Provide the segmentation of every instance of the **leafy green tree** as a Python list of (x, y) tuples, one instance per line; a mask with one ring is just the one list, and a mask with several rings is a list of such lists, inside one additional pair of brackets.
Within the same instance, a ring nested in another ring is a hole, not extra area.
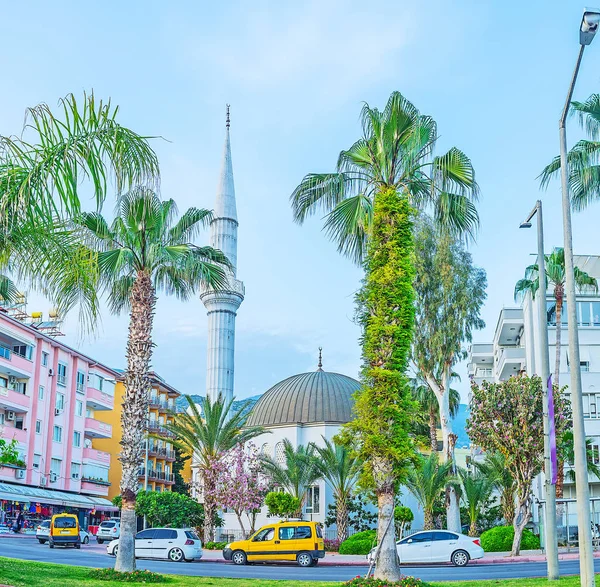
[(180, 449), (174, 446), (175, 458), (172, 467), (175, 482), (170, 490), (173, 492), (189, 496), (190, 492), (190, 485), (183, 479), (182, 472), (185, 467), (185, 463), (192, 458), (188, 455), (184, 455)]
[[(487, 281), (485, 271), (475, 266), (472, 257), (461, 240), (436, 226), (423, 216), (418, 224), (415, 255), (415, 289), (416, 325), (412, 353), (413, 359), (421, 379), (426, 382), (437, 401), (443, 444), (442, 460), (454, 463), (454, 448), (457, 436), (453, 433), (451, 402), (451, 382), (455, 365), (467, 356), (465, 344), (471, 341), (473, 331), (483, 328), (485, 324), (480, 315), (486, 296)], [(450, 483), (447, 488), (447, 523), (449, 529), (457, 532), (461, 531), (458, 497), (454, 486)]]
[(25, 466), (25, 461), (21, 457), (18, 450), (18, 441), (15, 439), (8, 441), (4, 439), (0, 439), (0, 468), (4, 465)]
[(265, 504), (267, 507), (270, 516), (276, 516), (286, 518), (297, 516), (299, 510), (301, 510), (302, 502), (299, 498), (289, 493), (280, 491), (271, 491), (265, 497)]
[(336, 523), (338, 540), (342, 541), (348, 538), (349, 516), (349, 506), (360, 471), (361, 463), (348, 447), (330, 441), (323, 436), (324, 447), (314, 446), (316, 454), (316, 467), (320, 476), (328, 483), (332, 490), (336, 505)]
[(308, 488), (321, 478), (321, 471), (315, 456), (316, 452), (314, 444), (300, 445), (295, 449), (290, 441), (286, 437), (283, 441), (283, 450), (284, 458), (281, 464), (267, 455), (261, 455), (262, 467), (263, 471), (270, 479), (272, 483), (278, 485), (299, 501), (298, 511), (294, 512), (297, 517), (301, 517), (302, 511)]
[(234, 400), (226, 401), (221, 395), (214, 401), (207, 397), (202, 404), (202, 413), (191, 397), (184, 396), (188, 404), (187, 410), (173, 414), (173, 422), (165, 424), (165, 428), (174, 435), (173, 444), (183, 455), (192, 457), (192, 469), (196, 469), (198, 473), (197, 485), (193, 488), (201, 495), (206, 515), (204, 527), (204, 542), (214, 541), (214, 529), (213, 520), (218, 507), (216, 492), (218, 481), (214, 474), (224, 454), (239, 444), (246, 443), (266, 431), (260, 427), (246, 427), (247, 411), (247, 401), (234, 411), (232, 407)]
[(204, 506), (193, 499), (180, 493), (169, 492), (141, 491), (137, 494), (136, 505), (136, 514), (141, 517), (145, 515), (149, 527), (203, 527), (205, 519)]
[(405, 483), (408, 489), (418, 501), (424, 512), (424, 530), (434, 529), (434, 510), (436, 503), (440, 498), (444, 491), (449, 481), (452, 480), (452, 461), (441, 462), (438, 453), (432, 453), (426, 457), (421, 456), (417, 464), (410, 472)]
[(490, 479), (479, 471), (471, 473), (463, 469), (458, 469), (458, 472), (462, 487), (462, 497), (467, 508), (470, 523), (469, 536), (477, 536), (478, 524), (478, 520), (493, 490), (493, 484)]
[(397, 505), (394, 510), (394, 520), (396, 527), (396, 531), (398, 539), (402, 539), (404, 530), (405, 528), (409, 529), (411, 524), (414, 519), (414, 515), (411, 509), (405, 506)]
[(365, 267), (365, 281), (358, 300), (360, 321), (363, 329), (363, 352), (362, 389), (356, 394), (355, 419), (346, 428), (346, 441), (351, 443), (364, 464), (362, 482), (377, 494), (379, 514), (379, 552), (375, 575), (379, 579), (397, 581), (400, 577), (392, 523), (395, 493), (414, 456), (413, 440), (408, 433), (416, 407), (411, 397), (406, 374), (414, 325), (413, 292), (413, 220), (416, 209), (429, 209), (438, 222), (454, 233), (473, 233), (479, 221), (473, 200), (477, 193), (471, 161), (455, 147), (442, 156), (432, 156), (437, 137), (437, 125), (431, 117), (423, 115), (398, 92), (393, 92), (383, 112), (365, 103), (362, 113), (363, 136), (339, 156), (335, 173), (308, 174), (293, 192), (291, 198), (295, 221), (302, 223), (310, 215), (320, 210), (326, 212), (325, 231), (337, 244), (340, 252)]
[(475, 462), (474, 465), (481, 473), (489, 479), (500, 496), (500, 501), (502, 516), (507, 524), (511, 524), (515, 516), (515, 492), (516, 484), (512, 472), (507, 468), (505, 455), (499, 451), (486, 452), (484, 461), (480, 462)]
[[(519, 556), (521, 539), (524, 529), (531, 517), (531, 495), (533, 479), (542, 471), (543, 461), (543, 403), (542, 382), (539, 377), (513, 376), (509, 380), (498, 383), (483, 382), (480, 387), (473, 381), (471, 389), (470, 416), (467, 422), (467, 431), (472, 441), (485, 451), (493, 453), (498, 452), (504, 456), (506, 469), (515, 481), (515, 513), (512, 523), (514, 527), (514, 538), (511, 556)], [(561, 436), (565, 431), (570, 415), (569, 403), (565, 395), (557, 391), (554, 395), (557, 437)]]
[(120, 460), (122, 465), (121, 494), (123, 498), (121, 534), (115, 570), (130, 571), (135, 568), (133, 542), (136, 529), (135, 498), (138, 488), (138, 470), (143, 461), (143, 453), (148, 396), (150, 390), (149, 367), (153, 349), (152, 334), (153, 320), (158, 292), (175, 295), (182, 300), (188, 299), (200, 286), (220, 288), (226, 284), (225, 268), (229, 263), (222, 253), (210, 247), (198, 247), (191, 242), (199, 231), (213, 217), (209, 211), (193, 208), (187, 210), (176, 223), (177, 208), (173, 200), (162, 201), (155, 193), (146, 188), (137, 188), (119, 198), (118, 215), (110, 225), (99, 213), (82, 213), (73, 221), (83, 243), (96, 253), (101, 288), (106, 292), (111, 310), (116, 313), (128, 309), (130, 319), (126, 354), (125, 391), (121, 417), (122, 433)]

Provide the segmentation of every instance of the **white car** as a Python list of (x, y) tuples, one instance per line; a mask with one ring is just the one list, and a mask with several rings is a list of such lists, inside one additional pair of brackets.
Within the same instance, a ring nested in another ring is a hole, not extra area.
[[(195, 531), (190, 529), (161, 528), (145, 529), (135, 535), (135, 558), (154, 558), (165, 559), (175, 562), (200, 560), (203, 554), (202, 544)], [(107, 553), (113, 556), (117, 555), (119, 540), (112, 540), (107, 547)]]
[(90, 540), (90, 536), (88, 532), (82, 529), (80, 529), (80, 539), (82, 544), (88, 544)]
[[(36, 537), (41, 544), (45, 544), (49, 539), (51, 520), (46, 520), (39, 523), (36, 527)], [(80, 539), (82, 544), (88, 544), (90, 539), (89, 533), (82, 529), (80, 529)]]
[(96, 539), (99, 544), (103, 544), (105, 541), (107, 542), (111, 541), (120, 537), (120, 520), (105, 520), (99, 525), (96, 535)]
[[(467, 565), (471, 559), (483, 558), (484, 552), (479, 539), (444, 530), (433, 530), (418, 532), (401, 540), (397, 541), (397, 552), (401, 564), (419, 563), (451, 562), (456, 566), (462, 567)], [(374, 547), (367, 556), (367, 560), (371, 562), (378, 548)]]

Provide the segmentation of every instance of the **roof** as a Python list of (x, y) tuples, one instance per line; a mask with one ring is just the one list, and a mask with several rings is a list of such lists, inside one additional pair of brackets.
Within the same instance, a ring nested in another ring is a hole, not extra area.
[(258, 401), (251, 412), (246, 424), (248, 426), (262, 426), (266, 427), (289, 424), (333, 423), (340, 424), (348, 422), (352, 419), (353, 395), (360, 387), (360, 383), (356, 380), (341, 374), (324, 371), (320, 369), (314, 372), (304, 373), (290, 377), (278, 383), (269, 389)]

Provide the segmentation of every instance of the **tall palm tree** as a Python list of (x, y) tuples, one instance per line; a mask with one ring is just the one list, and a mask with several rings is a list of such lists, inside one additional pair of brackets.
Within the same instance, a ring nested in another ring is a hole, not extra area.
[[(600, 457), (594, 448), (594, 440), (588, 437), (586, 440), (586, 448), (587, 466), (589, 474), (600, 480), (600, 466), (597, 461)], [(572, 428), (563, 434), (559, 449), (563, 463), (574, 464), (574, 454), (573, 435)], [(570, 482), (575, 483), (575, 470), (571, 468), (566, 472), (565, 476)]]
[(321, 472), (315, 457), (315, 447), (312, 443), (306, 446), (300, 445), (295, 449), (290, 441), (286, 437), (283, 441), (283, 464), (266, 455), (261, 455), (263, 470), (270, 478), (272, 482), (280, 486), (300, 501), (300, 509), (297, 513), (300, 517), (305, 500), (308, 488), (321, 478)]
[(489, 479), (493, 486), (500, 495), (500, 503), (503, 517), (508, 526), (513, 523), (515, 512), (515, 480), (507, 469), (504, 455), (498, 452), (487, 453), (483, 462), (474, 462), (474, 465), (480, 473)]
[(191, 457), (193, 465), (198, 470), (200, 487), (205, 511), (204, 532), (204, 542), (214, 541), (214, 518), (218, 505), (214, 500), (215, 488), (214, 470), (223, 454), (241, 443), (245, 443), (266, 432), (262, 427), (245, 427), (248, 403), (243, 403), (235, 412), (232, 408), (234, 400), (227, 401), (220, 395), (214, 402), (208, 397), (204, 399), (201, 410), (189, 396), (184, 396), (188, 402), (187, 411), (174, 414), (172, 423), (165, 424), (165, 428), (174, 436), (173, 445), (185, 455)]
[[(545, 255), (545, 267), (548, 286), (553, 288), (553, 294), (555, 301), (556, 335), (556, 350), (555, 359), (554, 384), (559, 386), (561, 347), (562, 317), (562, 311), (564, 303), (565, 287), (565, 261), (563, 248), (556, 247), (550, 255)], [(516, 300), (521, 298), (529, 291), (534, 299), (539, 287), (539, 266), (535, 264), (526, 268), (525, 277), (517, 282), (514, 295)], [(597, 280), (578, 268), (574, 267), (576, 289), (580, 291), (598, 291)]]
[(190, 242), (211, 217), (210, 211), (192, 208), (188, 210), (175, 222), (177, 210), (174, 200), (161, 201), (155, 193), (146, 188), (138, 187), (124, 195), (118, 201), (117, 216), (110, 225), (99, 213), (84, 213), (75, 218), (74, 225), (84, 244), (96, 253), (101, 288), (107, 293), (110, 309), (116, 313), (128, 309), (130, 318), (126, 355), (127, 365), (125, 376), (126, 391), (121, 414), (122, 435), (120, 459), (122, 466), (121, 492), (122, 504), (120, 543), (115, 568), (121, 571), (130, 571), (135, 568), (134, 537), (136, 529), (135, 502), (138, 489), (138, 470), (142, 462), (145, 424), (150, 383), (148, 375), (153, 346), (152, 337), (153, 316), (158, 292), (175, 295), (184, 300), (190, 297), (201, 285), (220, 288), (227, 283), (225, 269), (229, 263), (222, 253), (210, 247), (198, 247)]
[[(400, 92), (393, 92), (383, 111), (365, 104), (361, 115), (363, 136), (348, 149), (340, 153), (335, 173), (308, 174), (290, 196), (294, 218), (299, 223), (320, 210), (326, 213), (325, 230), (342, 254), (361, 265), (366, 259), (361, 318), (363, 329), (363, 386), (357, 395), (355, 411), (358, 416), (347, 428), (364, 463), (365, 472), (372, 480), (380, 512), (378, 526), (380, 547), (375, 578), (396, 582), (400, 577), (393, 529), (394, 489), (407, 467), (410, 439), (399, 431), (410, 426), (412, 406), (404, 375), (408, 366), (414, 319), (412, 278), (415, 270), (410, 259), (414, 247), (413, 210), (430, 210), (440, 224), (453, 233), (473, 235), (478, 225), (478, 216), (474, 203), (478, 190), (471, 162), (463, 152), (455, 148), (440, 156), (434, 156), (433, 151), (438, 137), (436, 122), (429, 116), (423, 115)], [(395, 418), (389, 418), (390, 411), (378, 408), (385, 402), (394, 402)], [(390, 324), (389, 330), (377, 328), (381, 324)]]
[(451, 472), (453, 464), (450, 462), (441, 463), (439, 458), (438, 453), (434, 452), (426, 457), (420, 457), (418, 463), (410, 472), (406, 480), (406, 486), (416, 499), (423, 509), (424, 515), (424, 530), (434, 529), (434, 518), (433, 513), (435, 503), (445, 490), (448, 482), (452, 480)]
[[(428, 423), (430, 446), (432, 452), (438, 451), (437, 431), (440, 424), (439, 405), (435, 394), (427, 383), (423, 381), (419, 376), (410, 381), (414, 399), (418, 402), (422, 412), (427, 415)], [(458, 413), (461, 399), (460, 394), (457, 390), (451, 388), (449, 394), (449, 412), (451, 417), (455, 418)]]
[(349, 512), (348, 507), (356, 485), (360, 471), (361, 463), (348, 447), (330, 441), (323, 436), (324, 447), (313, 445), (316, 453), (316, 467), (320, 476), (328, 483), (332, 490), (335, 499), (337, 535), (338, 540), (342, 541), (348, 538), (349, 520)]
[(464, 469), (459, 469), (458, 471), (462, 487), (462, 496), (466, 506), (470, 521), (469, 536), (477, 536), (477, 522), (482, 508), (489, 498), (493, 490), (494, 486), (490, 478), (479, 471), (475, 471), (474, 473), (470, 473)]

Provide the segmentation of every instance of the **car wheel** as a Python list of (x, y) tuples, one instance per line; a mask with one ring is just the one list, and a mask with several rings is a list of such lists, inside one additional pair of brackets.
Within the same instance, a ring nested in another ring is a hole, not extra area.
[(315, 558), (312, 562), (310, 566), (315, 567), (318, 565), (319, 561), (319, 559)]
[(306, 567), (313, 566), (313, 557), (307, 552), (302, 552), (297, 555), (297, 561), (298, 565), (302, 567)]
[(242, 551), (240, 550), (236, 550), (238, 551), (233, 552), (231, 561), (232, 560), (234, 564), (239, 565), (245, 565), (247, 562), (247, 558), (246, 554)]
[(98, 544), (103, 544), (104, 542), (104, 541), (98, 538), (97, 540)]
[(45, 544), (46, 541), (41, 539), (38, 539), (39, 543), (41, 544)]
[(459, 567), (463, 567), (468, 564), (470, 559), (469, 555), (466, 551), (462, 550), (458, 550), (453, 553), (451, 557), (451, 561), (453, 565)]
[(54, 548), (54, 544), (53, 541), (49, 541), (49, 548), (53, 549)]
[(168, 556), (169, 560), (173, 562), (180, 562), (184, 560), (184, 555), (183, 551), (179, 548), (174, 548), (169, 551)]
[(113, 550), (112, 553), (112, 555), (116, 557), (118, 552), (118, 545), (116, 545)]
[(81, 545), (80, 544), (76, 544), (74, 545), (76, 549), (80, 549), (81, 547)]
[(83, 540), (83, 544), (88, 544), (89, 542), (89, 538), (87, 535)]

